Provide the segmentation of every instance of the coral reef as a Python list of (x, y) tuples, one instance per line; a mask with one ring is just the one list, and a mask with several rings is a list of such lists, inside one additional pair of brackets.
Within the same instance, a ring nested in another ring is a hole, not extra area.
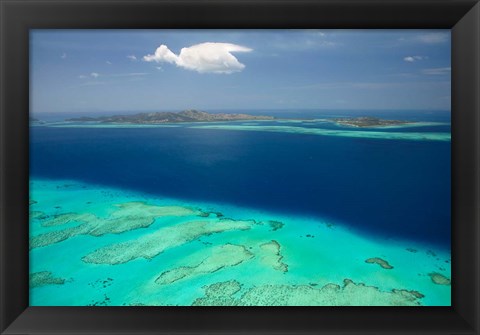
[(31, 273), (29, 277), (30, 288), (33, 288), (48, 285), (62, 285), (65, 283), (65, 279), (61, 278), (54, 277), (52, 273), (48, 271), (43, 271), (39, 272)]
[(66, 224), (73, 221), (78, 222), (92, 222), (95, 220), (100, 220), (95, 215), (88, 213), (79, 213), (81, 214), (73, 213), (64, 213), (55, 215), (48, 219), (45, 220), (40, 224), (44, 227), (57, 226)]
[(170, 284), (184, 278), (188, 278), (193, 276), (212, 273), (224, 268), (238, 265), (243, 262), (253, 258), (253, 254), (247, 250), (245, 246), (228, 244), (224, 245), (218, 246), (202, 251), (202, 253), (210, 254), (198, 264), (191, 266), (184, 266), (176, 268), (164, 272), (154, 281), (158, 284)]
[(242, 294), (240, 298), (233, 297), (234, 294), (241, 290), (241, 284), (234, 280), (218, 283), (204, 287), (205, 291), (205, 296), (197, 299), (191, 304), (195, 306), (418, 306), (423, 295), (416, 291), (401, 290), (395, 289), (388, 292), (380, 291), (377, 287), (371, 286), (367, 286), (362, 283), (357, 284), (349, 279), (345, 279), (342, 286), (330, 283), (320, 288), (315, 288), (308, 285), (264, 285), (252, 287)]
[(239, 305), (239, 300), (232, 296), (241, 290), (241, 285), (238, 281), (234, 280), (224, 282), (216, 283), (204, 287), (205, 291), (205, 297), (196, 299), (192, 304), (194, 306), (235, 306)]
[(380, 258), (376, 257), (374, 258), (370, 258), (364, 261), (367, 263), (372, 264), (377, 264), (383, 268), (386, 269), (393, 269), (394, 267), (389, 264), (388, 261), (382, 259)]
[(433, 283), (440, 285), (449, 285), (451, 284), (451, 280), (440, 273), (433, 272), (428, 274), (430, 277)]
[(276, 126), (272, 125), (266, 126), (225, 125), (203, 125), (199, 126), (192, 126), (189, 128), (202, 129), (215, 129), (226, 130), (249, 131), (279, 132), (283, 133), (302, 134), (325, 136), (334, 136), (345, 137), (394, 140), (432, 141), (450, 141), (451, 137), (450, 133), (444, 132), (432, 133), (434, 132), (388, 132), (384, 131), (346, 130), (312, 128), (297, 126)]
[(275, 231), (281, 229), (284, 225), (285, 224), (279, 221), (269, 220), (268, 223), (270, 225), (271, 229), (271, 231)]
[(45, 217), (46, 217), (45, 213), (41, 211), (30, 211), (30, 219), (41, 219)]
[(288, 265), (282, 262), (283, 257), (280, 253), (281, 247), (277, 241), (273, 240), (272, 241), (260, 245), (260, 250), (262, 251), (259, 256), (261, 263), (265, 265), (273, 268), (278, 271), (287, 272), (288, 270)]
[(117, 234), (136, 229), (147, 227), (154, 223), (156, 218), (171, 216), (179, 217), (192, 216), (201, 216), (203, 212), (185, 207), (177, 206), (159, 206), (151, 205), (141, 202), (130, 202), (116, 205), (117, 209), (112, 212), (110, 216), (106, 219), (101, 218), (89, 213), (65, 213), (56, 215), (42, 223), (42, 226), (56, 226), (65, 224), (73, 221), (82, 223), (76, 227), (68, 228), (59, 231), (49, 232), (35, 236), (30, 239), (30, 249), (34, 248), (41, 247), (60, 242), (77, 235), (85, 235), (100, 236), (106, 234)]
[(98, 249), (82, 258), (85, 263), (107, 264), (122, 264), (138, 258), (150, 259), (158, 255), (167, 249), (182, 245), (203, 236), (233, 230), (245, 230), (250, 229), (254, 221), (237, 221), (229, 219), (218, 221), (219, 220), (204, 221), (191, 221), (159, 229), (153, 233), (140, 237), (135, 240), (114, 244)]

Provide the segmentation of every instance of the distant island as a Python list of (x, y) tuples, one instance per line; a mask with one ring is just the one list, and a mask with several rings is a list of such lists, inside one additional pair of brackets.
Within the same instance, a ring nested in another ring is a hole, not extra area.
[(45, 122), (36, 118), (30, 116), (29, 118), (29, 122), (34, 125), (37, 124), (44, 124)]
[(377, 127), (397, 125), (416, 123), (412, 121), (393, 120), (389, 120), (372, 117), (354, 117), (352, 118), (336, 118), (330, 119), (334, 122), (340, 125), (356, 127)]
[(259, 116), (244, 114), (238, 114), (222, 113), (214, 114), (196, 110), (185, 110), (180, 112), (163, 112), (141, 113), (130, 115), (118, 115), (102, 117), (81, 117), (68, 119), (65, 121), (80, 122), (118, 123), (125, 124), (159, 124), (170, 123), (193, 122), (204, 122), (227, 121), (252, 120), (273, 120), (275, 117), (267, 116)]
[[(66, 119), (65, 121), (72, 122), (93, 122), (103, 124), (158, 124), (179, 123), (202, 122), (239, 121), (270, 120), (312, 121), (309, 119), (287, 118), (278, 119), (272, 116), (257, 115), (253, 115), (241, 113), (210, 113), (193, 109), (176, 112), (162, 112), (140, 113), (128, 115), (120, 115), (93, 117), (79, 117)], [(328, 120), (339, 125), (363, 128), (364, 127), (376, 127), (402, 125), (416, 122), (410, 121), (381, 119), (376, 117), (365, 116), (363, 117), (352, 117), (332, 118)]]

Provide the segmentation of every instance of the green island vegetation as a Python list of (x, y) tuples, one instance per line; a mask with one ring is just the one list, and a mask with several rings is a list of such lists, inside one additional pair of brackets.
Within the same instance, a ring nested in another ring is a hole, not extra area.
[(88, 122), (111, 123), (121, 124), (125, 123), (130, 124), (155, 124), (172, 123), (195, 122), (235, 121), (246, 120), (273, 120), (274, 118), (270, 116), (259, 116), (244, 114), (220, 113), (215, 114), (193, 109), (177, 112), (163, 112), (141, 113), (130, 115), (119, 115), (100, 117), (86, 117), (72, 118), (65, 120), (71, 122)]
[(364, 127), (380, 127), (396, 125), (403, 125), (412, 123), (416, 123), (412, 121), (394, 120), (379, 119), (381, 118), (367, 116), (359, 117), (337, 118), (331, 118), (332, 121), (339, 125), (355, 127), (363, 128)]

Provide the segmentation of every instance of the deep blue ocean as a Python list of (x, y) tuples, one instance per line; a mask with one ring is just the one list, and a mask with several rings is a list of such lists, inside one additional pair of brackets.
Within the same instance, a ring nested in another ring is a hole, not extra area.
[[(450, 248), (450, 204), (450, 142), (432, 141), (387, 140), (265, 132), (181, 128), (61, 128), (37, 126), (31, 128), (30, 177), (57, 179), (72, 179), (182, 199), (228, 203), (297, 215), (317, 216), (342, 223), (362, 233), (382, 237), (405, 238)], [(367, 115), (423, 121), (449, 122), (449, 112), (388, 112), (374, 111)], [(424, 132), (450, 132), (450, 126), (387, 129), (383, 131)], [(322, 112), (296, 113), (283, 112), (276, 115), (285, 117), (322, 116)]]

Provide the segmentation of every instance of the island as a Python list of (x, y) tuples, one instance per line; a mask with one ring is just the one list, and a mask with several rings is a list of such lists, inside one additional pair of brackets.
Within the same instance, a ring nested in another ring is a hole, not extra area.
[(275, 117), (268, 116), (241, 114), (219, 113), (215, 114), (191, 109), (178, 112), (163, 112), (141, 113), (130, 115), (120, 115), (97, 117), (84, 117), (72, 118), (65, 120), (72, 122), (94, 122), (103, 123), (126, 124), (159, 124), (172, 123), (195, 122), (235, 121), (254, 120), (273, 120)]
[(31, 116), (29, 116), (29, 123), (32, 125), (41, 125), (45, 124), (45, 121), (35, 118)]
[(375, 117), (365, 116), (363, 117), (355, 117), (347, 118), (349, 117), (341, 118), (334, 118), (330, 120), (334, 122), (339, 125), (355, 127), (363, 128), (366, 127), (376, 127), (395, 126), (416, 123), (412, 121), (394, 120), (390, 120), (382, 119)]

